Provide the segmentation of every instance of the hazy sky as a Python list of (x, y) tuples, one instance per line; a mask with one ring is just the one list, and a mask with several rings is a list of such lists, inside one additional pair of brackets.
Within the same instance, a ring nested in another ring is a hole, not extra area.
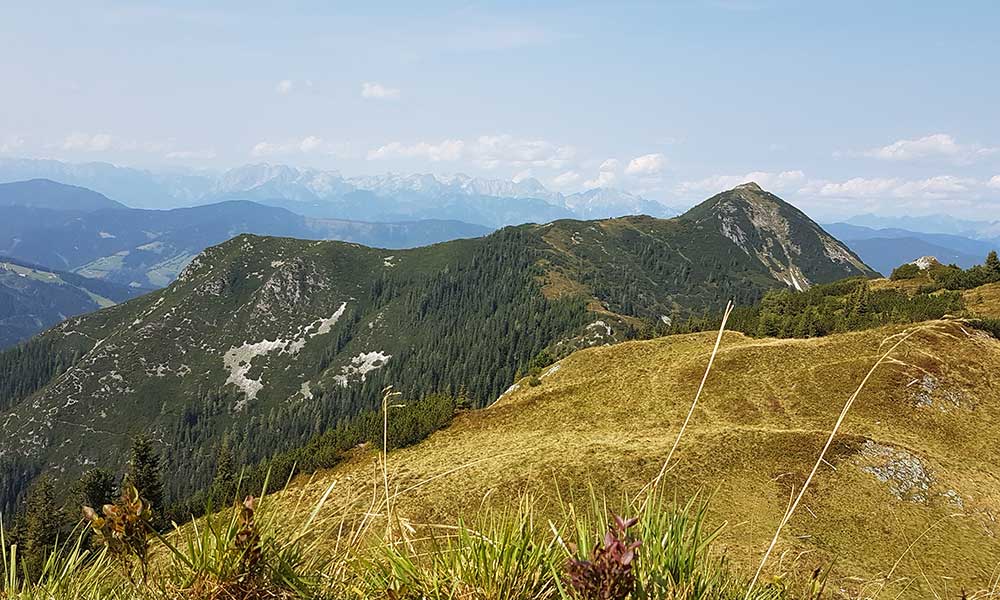
[(463, 173), (508, 178), (533, 176), (555, 189), (574, 191), (598, 185), (618, 186), (670, 204), (685, 204), (750, 178), (817, 215), (944, 212), (972, 217), (1000, 217), (1000, 5), (995, 2), (789, 2), (758, 0), (629, 3), (607, 2), (230, 2), (44, 1), (6, 3), (0, 23), (0, 156), (43, 157), (150, 167), (224, 168), (255, 161), (340, 170), (345, 175), (393, 172)]

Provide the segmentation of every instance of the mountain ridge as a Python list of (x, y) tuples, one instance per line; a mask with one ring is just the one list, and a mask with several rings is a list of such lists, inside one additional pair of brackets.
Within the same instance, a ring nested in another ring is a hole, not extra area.
[[(456, 221), (431, 220), (420, 222), (374, 223), (308, 218), (279, 207), (273, 207), (245, 200), (233, 200), (197, 206), (163, 210), (129, 208), (109, 200), (110, 207), (95, 206), (83, 211), (74, 200), (82, 188), (48, 182), (42, 184), (46, 190), (59, 190), (46, 201), (30, 203), (23, 199), (25, 186), (9, 184), (0, 187), (0, 253), (55, 269), (73, 271), (85, 276), (143, 288), (155, 288), (169, 284), (191, 258), (207, 247), (244, 232), (316, 239), (340, 238), (376, 246), (411, 247), (462, 237), (474, 237), (488, 233), (489, 229)], [(37, 183), (26, 188), (37, 189)]]
[(62, 184), (48, 179), (38, 178), (0, 184), (0, 207), (16, 207), (71, 210), (90, 212), (101, 210), (127, 208), (122, 204), (110, 199), (102, 194), (83, 187)]
[[(680, 217), (701, 224), (715, 220), (724, 235), (749, 255), (753, 253), (768, 267), (775, 278), (800, 291), (809, 287), (812, 278), (820, 277), (824, 280), (829, 280), (828, 274), (819, 275), (815, 268), (823, 264), (823, 259), (851, 267), (868, 276), (878, 275), (849, 249), (830, 235), (801, 211), (774, 195), (761, 189), (755, 182), (748, 182), (716, 195), (691, 209)], [(795, 240), (808, 240), (809, 244), (803, 245)]]
[[(466, 204), (467, 213), (463, 220), (490, 227), (551, 220), (564, 217), (603, 218), (629, 214), (639, 206), (659, 217), (673, 216), (679, 212), (658, 202), (642, 199), (623, 191), (607, 188), (601, 189), (602, 205), (585, 202), (594, 190), (565, 195), (547, 189), (534, 178), (508, 180), (471, 177), (463, 174), (447, 175), (417, 174), (344, 177), (339, 172), (260, 163), (240, 166), (221, 172), (155, 172), (99, 163), (78, 164), (26, 159), (0, 159), (0, 181), (42, 177), (92, 188), (123, 201), (128, 205), (144, 208), (170, 208), (208, 203), (224, 199), (250, 199), (308, 211), (306, 216), (358, 220), (397, 220), (457, 217), (441, 211), (458, 203)], [(390, 202), (388, 215), (373, 219), (370, 202), (385, 206), (393, 197), (403, 205), (393, 208)], [(585, 210), (576, 213), (571, 207), (576, 204), (585, 204)], [(507, 207), (510, 200), (520, 201)]]
[[(636, 335), (636, 328), (650, 328), (723, 306), (730, 298), (751, 305), (769, 290), (789, 287), (778, 264), (795, 271), (799, 286), (872, 273), (838, 252), (824, 254), (823, 230), (778, 199), (736, 190), (715, 196), (705, 210), (666, 220), (640, 216), (590, 221), (566, 220), (504, 228), (488, 236), (405, 250), (374, 249), (352, 243), (241, 235), (198, 254), (172, 285), (132, 301), (63, 323), (29, 344), (51, 344), (50, 354), (80, 357), (42, 387), (18, 397), (0, 398), (0, 459), (77, 471), (85, 464), (120, 459), (137, 424), (152, 429), (164, 445), (168, 469), (184, 468), (189, 475), (173, 492), (179, 495), (210, 480), (214, 451), (222, 437), (241, 449), (240, 464), (249, 464), (306, 439), (317, 429), (377, 406), (379, 391), (390, 383), (414, 398), (433, 392), (462, 393), (477, 407), (493, 402), (542, 351), (561, 357), (578, 348), (620, 341)], [(732, 224), (753, 228), (753, 212), (762, 201), (775, 210), (773, 218), (807, 219), (777, 230), (793, 232), (796, 251), (774, 239), (774, 232), (743, 229), (747, 243), (735, 241), (710, 207), (723, 204)]]

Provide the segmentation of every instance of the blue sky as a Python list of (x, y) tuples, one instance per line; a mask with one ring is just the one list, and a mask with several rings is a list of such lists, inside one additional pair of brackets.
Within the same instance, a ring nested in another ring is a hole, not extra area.
[(1, 25), (0, 156), (43, 157), (147, 167), (224, 168), (257, 161), (339, 170), (346, 175), (397, 172), (462, 173), (507, 178), (532, 176), (567, 193), (601, 184), (619, 187), (671, 204), (685, 205), (750, 177), (817, 216), (840, 216), (870, 211), (888, 214), (947, 213), (981, 218), (1000, 215), (1000, 12), (994, 2), (786, 2), (775, 0), (723, 0), (695, 2), (404, 2), (40, 2), (6, 5)]

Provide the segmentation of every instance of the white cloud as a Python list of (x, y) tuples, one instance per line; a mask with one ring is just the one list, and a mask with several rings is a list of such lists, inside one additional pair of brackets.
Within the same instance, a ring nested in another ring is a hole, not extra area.
[(348, 144), (327, 141), (317, 136), (311, 135), (300, 139), (296, 139), (279, 142), (262, 141), (254, 145), (250, 152), (253, 157), (283, 156), (301, 154), (323, 154), (335, 156), (339, 158), (353, 158), (351, 150)]
[(544, 140), (519, 139), (509, 135), (494, 135), (492, 136), (480, 136), (471, 146), (472, 157), (478, 165), (487, 168), (502, 166), (517, 168), (537, 167), (544, 168), (565, 168), (575, 155), (575, 150), (572, 146), (555, 144)]
[(516, 173), (511, 179), (514, 183), (520, 183), (520, 182), (533, 177), (533, 173), (531, 169), (525, 169)]
[(92, 134), (83, 132), (73, 132), (58, 142), (46, 144), (45, 148), (74, 152), (105, 153), (104, 152), (157, 154), (169, 159), (186, 158), (212, 158), (216, 156), (214, 150), (185, 150), (176, 148), (177, 141), (172, 138), (162, 141), (141, 141), (125, 138), (105, 132)]
[(361, 97), (371, 99), (398, 99), (400, 96), (400, 90), (397, 88), (388, 87), (376, 82), (363, 82), (361, 88)]
[(664, 168), (666, 164), (666, 160), (663, 154), (659, 153), (653, 153), (634, 158), (629, 162), (625, 169), (626, 175), (634, 175), (647, 176), (659, 174)]
[(194, 159), (209, 160), (217, 157), (215, 150), (209, 149), (203, 150), (194, 150), (172, 151), (165, 154), (165, 158), (169, 159), (186, 160), (192, 160)]
[(310, 153), (319, 150), (323, 147), (324, 143), (322, 139), (316, 136), (308, 136), (299, 143), (299, 150), (304, 153)]
[(310, 92), (313, 88), (313, 81), (309, 79), (298, 81), (286, 79), (278, 82), (275, 87), (275, 92), (280, 95), (288, 95), (302, 91)]
[(580, 181), (582, 177), (580, 174), (574, 171), (567, 171), (558, 175), (551, 180), (552, 187), (563, 189), (571, 188)]
[(412, 143), (393, 141), (368, 152), (368, 160), (397, 159), (422, 159), (434, 162), (444, 161), (469, 160), (481, 168), (492, 169), (500, 167), (523, 170), (534, 168), (563, 168), (568, 165), (576, 152), (571, 146), (559, 145), (542, 140), (534, 140), (515, 138), (508, 135), (496, 135), (492, 136), (481, 136), (473, 140), (447, 139), (440, 142), (421, 141)]
[(617, 178), (616, 174), (614, 172), (606, 171), (600, 171), (597, 177), (584, 182), (584, 187), (588, 189), (610, 187), (616, 182)]
[(995, 153), (998, 149), (974, 145), (966, 145), (958, 143), (953, 136), (943, 133), (938, 133), (915, 139), (903, 139), (882, 147), (870, 149), (861, 153), (864, 156), (881, 160), (896, 161), (907, 161), (936, 158), (944, 158), (963, 162), (967, 162), (983, 156)]
[(69, 135), (64, 139), (61, 145), (63, 150), (76, 151), (103, 152), (111, 149), (114, 139), (110, 134), (102, 133), (92, 135), (78, 132)]
[(1000, 189), (1000, 175), (996, 175), (991, 178), (988, 183), (988, 187), (996, 189)]
[(11, 135), (0, 140), (0, 153), (12, 153), (20, 150), (25, 145), (25, 141), (21, 136)]
[(695, 192), (712, 194), (731, 189), (741, 184), (753, 181), (766, 190), (777, 193), (799, 186), (806, 182), (805, 173), (799, 170), (788, 170), (790, 171), (772, 172), (755, 171), (740, 175), (717, 175), (699, 180), (682, 182), (678, 187), (677, 192), (682, 194)]
[(854, 198), (861, 198), (887, 195), (900, 184), (900, 180), (888, 178), (862, 178), (858, 177), (841, 182), (832, 182), (821, 180), (808, 182), (800, 191), (805, 194), (829, 197)]
[(368, 160), (376, 160), (406, 158), (422, 158), (433, 162), (457, 160), (462, 157), (465, 147), (465, 142), (458, 140), (445, 140), (439, 143), (418, 142), (413, 144), (406, 144), (399, 142), (392, 142), (369, 152), (367, 156)]
[(843, 215), (862, 212), (872, 212), (880, 214), (950, 214), (981, 218), (983, 214), (994, 210), (990, 190), (994, 180), (983, 180), (951, 175), (939, 175), (927, 178), (913, 179), (890, 177), (870, 178), (858, 177), (840, 181), (816, 180), (807, 182), (797, 193), (803, 205), (814, 211)]
[(917, 180), (908, 180), (897, 178), (854, 178), (840, 182), (833, 182), (821, 180), (809, 182), (798, 191), (802, 194), (845, 199), (886, 198), (911, 199), (938, 199), (973, 193), (979, 184), (973, 179), (943, 175)]
[(617, 179), (616, 171), (619, 169), (619, 160), (609, 158), (601, 163), (597, 177), (584, 182), (584, 186), (588, 189), (609, 187), (615, 183)]
[(970, 193), (979, 185), (975, 179), (950, 176), (938, 176), (920, 180), (903, 182), (894, 192), (895, 196), (902, 198), (918, 197), (923, 198), (942, 198), (952, 195)]

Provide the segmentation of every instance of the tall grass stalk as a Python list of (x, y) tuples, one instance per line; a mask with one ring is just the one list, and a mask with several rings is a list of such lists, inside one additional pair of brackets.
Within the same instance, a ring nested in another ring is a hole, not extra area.
[(84, 542), (87, 534), (86, 530), (70, 536), (67, 541), (61, 544), (57, 542), (43, 561), (37, 573), (31, 573), (25, 560), (16, 544), (9, 544), (5, 529), (0, 522), (0, 573), (2, 577), (0, 584), (0, 598), (25, 600), (63, 598), (115, 598), (119, 594), (108, 586), (109, 560), (104, 551), (93, 553), (86, 549)]
[(391, 539), (392, 535), (392, 527), (393, 521), (391, 507), (392, 498), (389, 487), (388, 460), (388, 448), (389, 444), (388, 431), (388, 410), (391, 408), (400, 408), (404, 406), (403, 404), (389, 404), (390, 400), (395, 397), (401, 396), (401, 392), (394, 392), (391, 385), (383, 389), (382, 407), (383, 423), (383, 444), (381, 461), (384, 489), (384, 498), (386, 517), (386, 533), (387, 539)]
[(685, 419), (663, 464), (657, 476), (643, 490), (650, 488), (654, 490), (658, 487), (667, 470), (672, 457), (678, 446), (694, 413), (722, 341), (728, 319), (735, 307), (734, 301), (729, 301), (723, 315), (715, 344), (699, 386)]
[[(852, 406), (878, 367), (888, 360), (893, 352), (912, 336), (923, 328), (913, 330), (896, 335), (901, 336), (873, 365), (854, 392), (845, 403), (815, 463), (795, 499), (785, 512), (746, 592), (745, 600), (750, 599), (762, 571), (776, 544), (783, 529), (794, 513), (820, 466), (825, 460), (826, 454)], [(891, 336), (882, 342), (884, 343), (895, 336)]]

